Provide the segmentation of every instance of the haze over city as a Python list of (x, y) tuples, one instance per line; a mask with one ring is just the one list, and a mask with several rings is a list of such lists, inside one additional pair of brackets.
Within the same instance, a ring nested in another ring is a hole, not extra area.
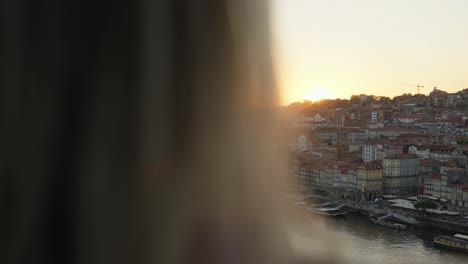
[(416, 0), (412, 1), (398, 0), (389, 1), (359, 0), (354, 1), (336, 0), (319, 1), (315, 0), (273, 0), (273, 8), (272, 17), (277, 78), (282, 104), (305, 100), (316, 100), (324, 98), (348, 98), (354, 94), (371, 94), (391, 97), (405, 93), (417, 94), (417, 87), (402, 84), (425, 85), (419, 92), (428, 95), (435, 86), (450, 93), (468, 87), (468, 69), (465, 64), (468, 59), (468, 17), (465, 12), (468, 8), (468, 1), (458, 0)]

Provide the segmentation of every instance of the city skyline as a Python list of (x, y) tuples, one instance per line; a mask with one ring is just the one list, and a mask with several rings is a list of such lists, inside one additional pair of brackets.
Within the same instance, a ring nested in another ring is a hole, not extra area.
[(347, 1), (341, 0), (320, 1), (300, 0), (295, 1), (273, 0), (272, 21), (277, 78), (282, 106), (296, 101), (339, 98), (347, 99), (354, 94), (369, 94), (392, 97), (405, 93), (417, 94), (417, 87), (402, 84), (425, 85), (419, 93), (428, 95), (434, 87), (449, 92), (455, 92), (468, 87), (468, 69), (464, 64), (468, 59), (468, 28), (464, 27), (468, 22), (468, 17), (463, 14), (468, 8), (468, 2), (459, 0), (372, 1), (368, 0)]

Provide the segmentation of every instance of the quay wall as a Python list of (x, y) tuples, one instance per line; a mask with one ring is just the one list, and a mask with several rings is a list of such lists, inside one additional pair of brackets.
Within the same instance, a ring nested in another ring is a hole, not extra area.
[(468, 225), (461, 224), (432, 218), (421, 216), (411, 216), (413, 217), (422, 223), (423, 223), (430, 226), (430, 227), (448, 230), (452, 231), (459, 232), (466, 234), (468, 231)]
[[(348, 211), (365, 215), (370, 215), (370, 216), (381, 213), (389, 214), (390, 213), (399, 213), (405, 215), (401, 212), (394, 211), (390, 208), (378, 208), (374, 206), (370, 206), (365, 203), (359, 203), (354, 201), (338, 200), (322, 197), (326, 200), (333, 202), (345, 204), (345, 207)], [(443, 229), (461, 233), (468, 234), (468, 225), (461, 224), (423, 216), (413, 215), (409, 215), (421, 223), (421, 227), (426, 227)]]
[[(412, 215), (411, 216), (420, 222), (422, 227), (427, 227), (443, 229), (466, 234), (468, 233), (468, 225), (465, 225), (428, 217)], [(397, 212), (390, 209), (380, 209), (363, 205), (357, 206), (352, 204), (346, 203), (346, 209), (350, 211), (355, 213), (359, 213), (365, 215), (372, 215), (380, 213), (395, 213)]]

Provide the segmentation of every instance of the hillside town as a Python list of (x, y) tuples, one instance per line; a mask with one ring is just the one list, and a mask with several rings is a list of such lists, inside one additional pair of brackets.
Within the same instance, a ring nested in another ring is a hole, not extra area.
[(294, 118), (289, 135), (289, 148), (291, 152), (289, 164), (290, 173), (302, 187), (304, 192), (320, 194), (329, 197), (359, 202), (373, 201), (382, 196), (403, 197), (422, 195), (444, 202), (453, 210), (468, 212), (468, 177), (467, 173), (468, 137), (468, 88), (454, 93), (450, 93), (434, 88), (428, 95), (416, 94), (404, 94), (393, 98), (364, 95), (356, 95), (347, 100), (327, 100), (320, 102), (312, 102), (294, 103), (288, 106), (288, 111), (293, 114)]

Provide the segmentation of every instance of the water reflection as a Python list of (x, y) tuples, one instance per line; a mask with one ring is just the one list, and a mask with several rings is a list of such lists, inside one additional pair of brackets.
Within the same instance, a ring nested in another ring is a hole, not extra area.
[[(326, 260), (341, 263), (399, 263), (422, 263), (426, 264), (439, 263), (468, 263), (468, 255), (448, 250), (442, 250), (433, 247), (432, 241), (433, 237), (439, 235), (440, 231), (423, 229), (411, 228), (401, 231), (371, 224), (370, 220), (365, 216), (354, 214), (349, 214), (344, 218), (317, 218), (312, 216), (303, 223), (296, 223), (290, 232), (291, 236), (291, 242), (296, 251), (302, 254), (328, 256)], [(312, 226), (314, 230), (314, 234), (309, 231)], [(323, 240), (326, 234), (327, 240)]]

